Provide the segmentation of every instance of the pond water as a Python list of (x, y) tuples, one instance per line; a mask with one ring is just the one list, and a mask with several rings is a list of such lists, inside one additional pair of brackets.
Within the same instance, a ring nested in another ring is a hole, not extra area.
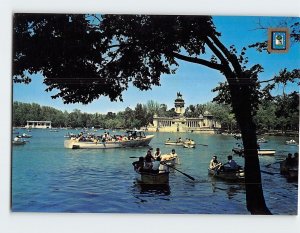
[[(33, 135), (28, 144), (21, 146), (13, 146), (12, 151), (12, 211), (21, 212), (87, 212), (110, 213), (170, 213), (179, 214), (183, 213), (192, 214), (250, 214), (246, 209), (245, 186), (239, 183), (231, 183), (208, 176), (207, 168), (213, 154), (217, 155), (219, 160), (225, 162), (227, 155), (232, 154), (231, 150), (237, 141), (232, 136), (199, 134), (193, 133), (154, 133), (155, 136), (149, 145), (154, 148), (159, 147), (163, 153), (170, 152), (174, 147), (180, 158), (180, 164), (175, 167), (195, 178), (195, 182), (175, 170), (171, 171), (169, 186), (160, 188), (149, 189), (142, 186), (138, 183), (131, 164), (136, 159), (128, 158), (146, 155), (147, 148), (92, 150), (79, 150), (65, 149), (63, 145), (64, 135), (68, 132), (77, 133), (81, 131), (69, 130), (59, 130), (59, 132), (49, 132), (49, 130), (33, 129), (29, 134)], [(284, 214), (293, 215), (297, 213), (298, 182), (288, 182), (286, 178), (279, 174), (279, 165), (278, 161), (284, 159), (288, 152), (294, 153), (298, 151), (298, 147), (285, 145), (286, 137), (264, 137), (270, 141), (261, 147), (276, 149), (276, 156), (260, 156), (260, 163), (263, 171), (262, 176), (264, 193), (267, 205), (273, 214)], [(209, 146), (197, 145), (195, 149), (189, 149), (164, 145), (164, 141), (168, 138), (175, 139), (179, 137), (184, 138), (192, 138), (197, 144), (205, 144)], [(234, 154), (234, 159), (243, 166), (243, 158)], [(19, 129), (20, 134), (26, 131)]]

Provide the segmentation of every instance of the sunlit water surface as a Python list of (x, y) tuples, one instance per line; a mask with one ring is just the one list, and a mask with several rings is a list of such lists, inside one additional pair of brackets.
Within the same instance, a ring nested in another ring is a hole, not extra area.
[[(88, 212), (111, 213), (152, 213), (225, 214), (250, 214), (246, 209), (245, 192), (245, 185), (237, 183), (230, 183), (210, 177), (207, 173), (207, 168), (212, 155), (216, 154), (220, 160), (225, 162), (227, 155), (232, 154), (231, 150), (237, 141), (231, 136), (198, 134), (194, 133), (157, 133), (149, 145), (154, 148), (159, 147), (163, 153), (170, 152), (173, 146), (164, 146), (163, 142), (168, 138), (192, 138), (199, 144), (207, 144), (208, 146), (197, 145), (196, 149), (175, 148), (180, 158), (180, 163), (177, 168), (195, 178), (195, 182), (176, 171), (171, 171), (169, 186), (150, 188), (141, 186), (137, 181), (131, 163), (136, 160), (128, 157), (137, 157), (145, 155), (147, 148), (95, 150), (75, 150), (63, 148), (64, 136), (67, 132), (79, 133), (79, 131), (60, 130), (59, 132), (51, 132), (44, 130), (33, 129), (29, 134), (34, 135), (25, 146), (13, 146), (12, 153), (12, 211), (25, 212)], [(261, 147), (277, 149), (276, 155), (260, 157), (261, 170), (268, 172), (262, 174), (264, 193), (267, 205), (273, 214), (297, 214), (297, 202), (298, 182), (288, 182), (286, 178), (279, 174), (279, 162), (289, 152), (293, 153), (298, 151), (298, 147), (285, 145), (286, 137), (264, 137), (270, 141)], [(238, 156), (233, 157), (239, 164), (243, 165), (243, 158)], [(17, 130), (21, 133), (25, 130)], [(273, 165), (267, 167), (268, 163)]]

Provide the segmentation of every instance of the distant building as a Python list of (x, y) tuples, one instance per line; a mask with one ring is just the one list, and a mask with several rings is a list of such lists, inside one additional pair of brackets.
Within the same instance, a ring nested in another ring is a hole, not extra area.
[(184, 108), (185, 103), (179, 91), (176, 98), (174, 103), (175, 107), (175, 111), (177, 115), (174, 117), (161, 117), (156, 114), (153, 117), (153, 123), (147, 127), (148, 131), (155, 132), (189, 132), (210, 133), (215, 133), (221, 129), (220, 123), (215, 120), (213, 115), (206, 111), (198, 117), (189, 118), (184, 116), (185, 109)]
[(27, 121), (27, 123), (25, 127), (26, 128), (44, 128), (44, 129), (48, 128), (52, 128), (51, 125), (51, 121)]

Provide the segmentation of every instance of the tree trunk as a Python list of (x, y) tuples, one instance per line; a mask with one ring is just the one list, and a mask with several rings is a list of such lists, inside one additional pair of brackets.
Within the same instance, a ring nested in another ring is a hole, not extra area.
[(243, 143), (244, 147), (245, 163), (245, 176), (246, 198), (248, 212), (249, 210), (251, 214), (267, 215), (271, 214), (265, 203), (261, 181), (261, 177), (259, 161), (257, 149), (256, 126), (253, 120), (253, 115), (251, 112), (252, 108), (251, 103), (251, 96), (249, 88), (245, 87), (236, 87), (231, 90), (231, 95), (232, 99), (233, 109), (236, 115), (236, 118), (241, 130)]

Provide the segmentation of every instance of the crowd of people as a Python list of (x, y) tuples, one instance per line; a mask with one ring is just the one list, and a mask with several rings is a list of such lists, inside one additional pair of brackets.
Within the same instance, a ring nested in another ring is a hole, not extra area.
[(110, 135), (110, 133), (109, 132), (105, 132), (101, 135), (96, 135), (93, 133), (89, 133), (85, 134), (84, 132), (80, 132), (79, 134), (75, 135), (71, 135), (71, 140), (74, 140), (82, 142), (93, 142), (97, 144), (98, 143), (113, 142), (122, 141), (133, 140), (137, 138), (138, 137), (135, 132), (131, 133), (130, 133), (127, 135)]
[(132, 166), (133, 164), (135, 170), (139, 172), (146, 172), (156, 174), (169, 171), (169, 166), (167, 163), (168, 160), (174, 158), (178, 158), (174, 148), (171, 152), (172, 153), (162, 155), (160, 149), (161, 148), (157, 148), (153, 155), (151, 149), (149, 149), (144, 157), (143, 156), (139, 157), (138, 161), (132, 163)]

